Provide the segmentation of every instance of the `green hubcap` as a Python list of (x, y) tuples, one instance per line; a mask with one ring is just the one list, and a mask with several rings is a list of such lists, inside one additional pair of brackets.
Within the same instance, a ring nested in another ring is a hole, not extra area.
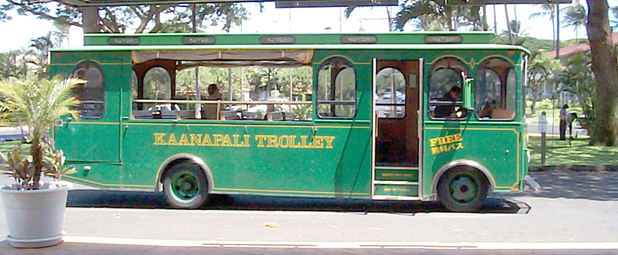
[(455, 178), (450, 182), (449, 189), (449, 193), (452, 198), (457, 201), (461, 203), (467, 203), (471, 202), (475, 200), (478, 194), (479, 185), (472, 179), (465, 175), (460, 175)]
[(180, 199), (185, 200), (190, 200), (195, 197), (198, 193), (199, 189), (199, 185), (198, 180), (192, 173), (186, 172), (179, 172), (173, 176), (172, 181), (172, 190), (175, 196)]

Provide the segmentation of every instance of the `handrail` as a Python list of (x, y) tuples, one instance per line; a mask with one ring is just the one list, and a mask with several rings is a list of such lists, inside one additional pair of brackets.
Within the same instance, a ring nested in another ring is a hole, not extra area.
[(215, 100), (165, 100), (143, 99), (134, 99), (132, 103), (161, 103), (184, 104), (237, 104), (260, 105), (276, 104), (287, 105), (298, 105), (296, 104), (309, 105), (313, 103), (310, 101), (286, 101), (282, 102), (262, 101), (227, 101), (219, 100), (213, 101)]
[[(235, 105), (299, 105), (311, 105), (313, 101), (286, 101), (282, 102), (260, 101), (241, 101), (205, 100), (172, 100), (144, 99), (134, 99), (133, 103), (165, 104), (203, 104), (216, 105), (216, 119), (219, 120), (221, 119), (222, 105), (226, 104)], [(176, 118), (180, 120), (180, 111), (178, 107), (175, 107), (176, 113)]]

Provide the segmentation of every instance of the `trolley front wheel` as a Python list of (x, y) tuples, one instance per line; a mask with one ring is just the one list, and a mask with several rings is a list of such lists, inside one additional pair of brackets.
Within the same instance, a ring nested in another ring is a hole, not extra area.
[(202, 170), (196, 165), (192, 163), (184, 162), (175, 165), (165, 173), (163, 188), (166, 200), (172, 207), (184, 209), (195, 209), (200, 207), (206, 202), (208, 195), (208, 187), (207, 180)]
[(447, 172), (442, 176), (438, 185), (438, 194), (440, 202), (450, 211), (461, 212), (473, 212), (478, 210), (483, 204), (487, 196), (489, 187), (488, 182), (484, 175), (479, 170), (464, 168), (455, 168)]

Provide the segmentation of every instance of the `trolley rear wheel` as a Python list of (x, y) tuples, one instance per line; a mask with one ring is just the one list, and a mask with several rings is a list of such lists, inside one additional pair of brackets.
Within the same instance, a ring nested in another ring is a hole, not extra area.
[(163, 187), (164, 193), (167, 201), (173, 208), (192, 209), (198, 208), (206, 202), (208, 195), (208, 187), (207, 180), (201, 168), (193, 163), (185, 162), (175, 165), (167, 171), (164, 178)]
[(473, 212), (478, 210), (483, 204), (487, 196), (489, 185), (487, 180), (483, 174), (478, 170), (466, 168), (455, 168), (447, 172), (442, 176), (438, 185), (438, 194), (440, 202), (450, 211), (461, 212)]

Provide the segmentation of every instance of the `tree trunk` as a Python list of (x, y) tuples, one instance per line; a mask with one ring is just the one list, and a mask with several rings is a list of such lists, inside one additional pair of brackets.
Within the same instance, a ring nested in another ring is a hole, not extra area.
[(97, 7), (81, 7), (79, 9), (82, 14), (83, 26), (83, 32), (84, 34), (93, 33), (100, 33), (101, 31), (101, 27), (100, 20)]
[(508, 9), (506, 4), (504, 5), (505, 11), (505, 15), (507, 27), (508, 36), (509, 40), (509, 43), (512, 45), (514, 45), (512, 32), (511, 29), (508, 13)]
[(30, 149), (32, 157), (32, 161), (35, 170), (33, 174), (33, 189), (39, 189), (39, 186), (41, 178), (43, 166), (43, 149), (42, 140), (42, 135), (35, 130), (33, 133), (31, 148)]
[(596, 144), (603, 144), (609, 146), (617, 146), (617, 123), (616, 118), (618, 98), (618, 77), (616, 53), (614, 45), (611, 36), (611, 30), (609, 25), (607, 0), (587, 0), (589, 13), (588, 16), (587, 30), (590, 44), (592, 60), (592, 70), (595, 74), (596, 90), (595, 114), (594, 125), (597, 132), (592, 133), (591, 143)]

